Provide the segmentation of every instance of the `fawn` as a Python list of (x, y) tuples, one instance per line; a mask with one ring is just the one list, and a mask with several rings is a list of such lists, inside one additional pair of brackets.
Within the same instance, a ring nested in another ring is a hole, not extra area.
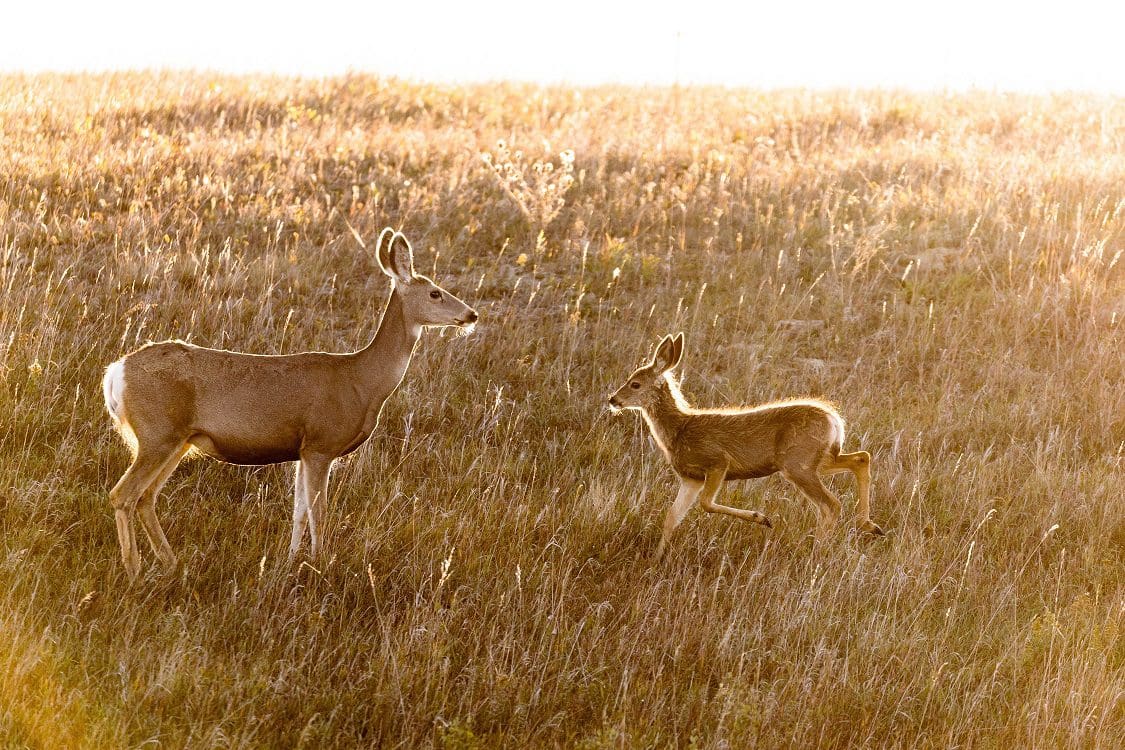
[(674, 337), (668, 334), (660, 343), (652, 360), (635, 371), (609, 401), (612, 410), (639, 409), (656, 441), (681, 481), (678, 495), (665, 517), (662, 537), (655, 557), (662, 558), (671, 536), (697, 499), (705, 511), (726, 514), (771, 528), (771, 521), (761, 512), (728, 507), (715, 501), (722, 482), (763, 477), (779, 472), (811, 501), (818, 517), (817, 539), (827, 538), (839, 519), (841, 503), (821, 482), (821, 476), (850, 470), (857, 480), (857, 530), (883, 536), (883, 530), (870, 519), (870, 454), (865, 451), (841, 454), (845, 421), (829, 403), (813, 399), (787, 400), (749, 408), (697, 409), (687, 404), (671, 371), (682, 360), (684, 336), (681, 332)]

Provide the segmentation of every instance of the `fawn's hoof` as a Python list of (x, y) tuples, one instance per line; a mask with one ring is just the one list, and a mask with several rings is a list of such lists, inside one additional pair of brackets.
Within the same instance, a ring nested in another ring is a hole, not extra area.
[(126, 561), (125, 568), (128, 586), (132, 587), (138, 584), (141, 578), (141, 567), (138, 560), (138, 562), (131, 564)]
[(858, 530), (862, 533), (869, 533), (875, 536), (881, 537), (886, 535), (882, 528), (869, 519), (858, 526)]

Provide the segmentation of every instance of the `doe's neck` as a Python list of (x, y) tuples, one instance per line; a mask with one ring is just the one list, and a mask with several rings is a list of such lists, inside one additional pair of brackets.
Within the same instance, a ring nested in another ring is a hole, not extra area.
[(401, 296), (393, 285), (379, 325), (370, 343), (356, 354), (364, 372), (369, 377), (389, 385), (392, 390), (402, 379), (421, 334), (421, 326), (407, 320)]

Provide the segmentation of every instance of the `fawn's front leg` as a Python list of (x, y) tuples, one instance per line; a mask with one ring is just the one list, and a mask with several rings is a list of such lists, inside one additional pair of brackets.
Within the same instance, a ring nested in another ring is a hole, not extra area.
[(715, 499), (725, 477), (726, 466), (707, 471), (700, 498), (700, 505), (706, 511), (712, 513), (720, 513), (730, 515), (741, 519), (751, 521), (772, 529), (772, 524), (767, 516), (757, 511), (739, 509), (717, 503)]
[(662, 536), (656, 552), (656, 561), (661, 560), (664, 554), (667, 545), (672, 535), (687, 513), (694, 504), (703, 486), (703, 482), (680, 476), (681, 485), (676, 498), (665, 517)]

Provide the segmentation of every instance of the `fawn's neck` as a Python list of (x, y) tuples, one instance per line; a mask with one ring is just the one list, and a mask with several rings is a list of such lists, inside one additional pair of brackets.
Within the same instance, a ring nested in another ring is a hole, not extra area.
[(670, 456), (676, 438), (689, 418), (687, 412), (688, 406), (671, 375), (666, 375), (662, 384), (657, 389), (655, 402), (641, 411), (660, 447)]

